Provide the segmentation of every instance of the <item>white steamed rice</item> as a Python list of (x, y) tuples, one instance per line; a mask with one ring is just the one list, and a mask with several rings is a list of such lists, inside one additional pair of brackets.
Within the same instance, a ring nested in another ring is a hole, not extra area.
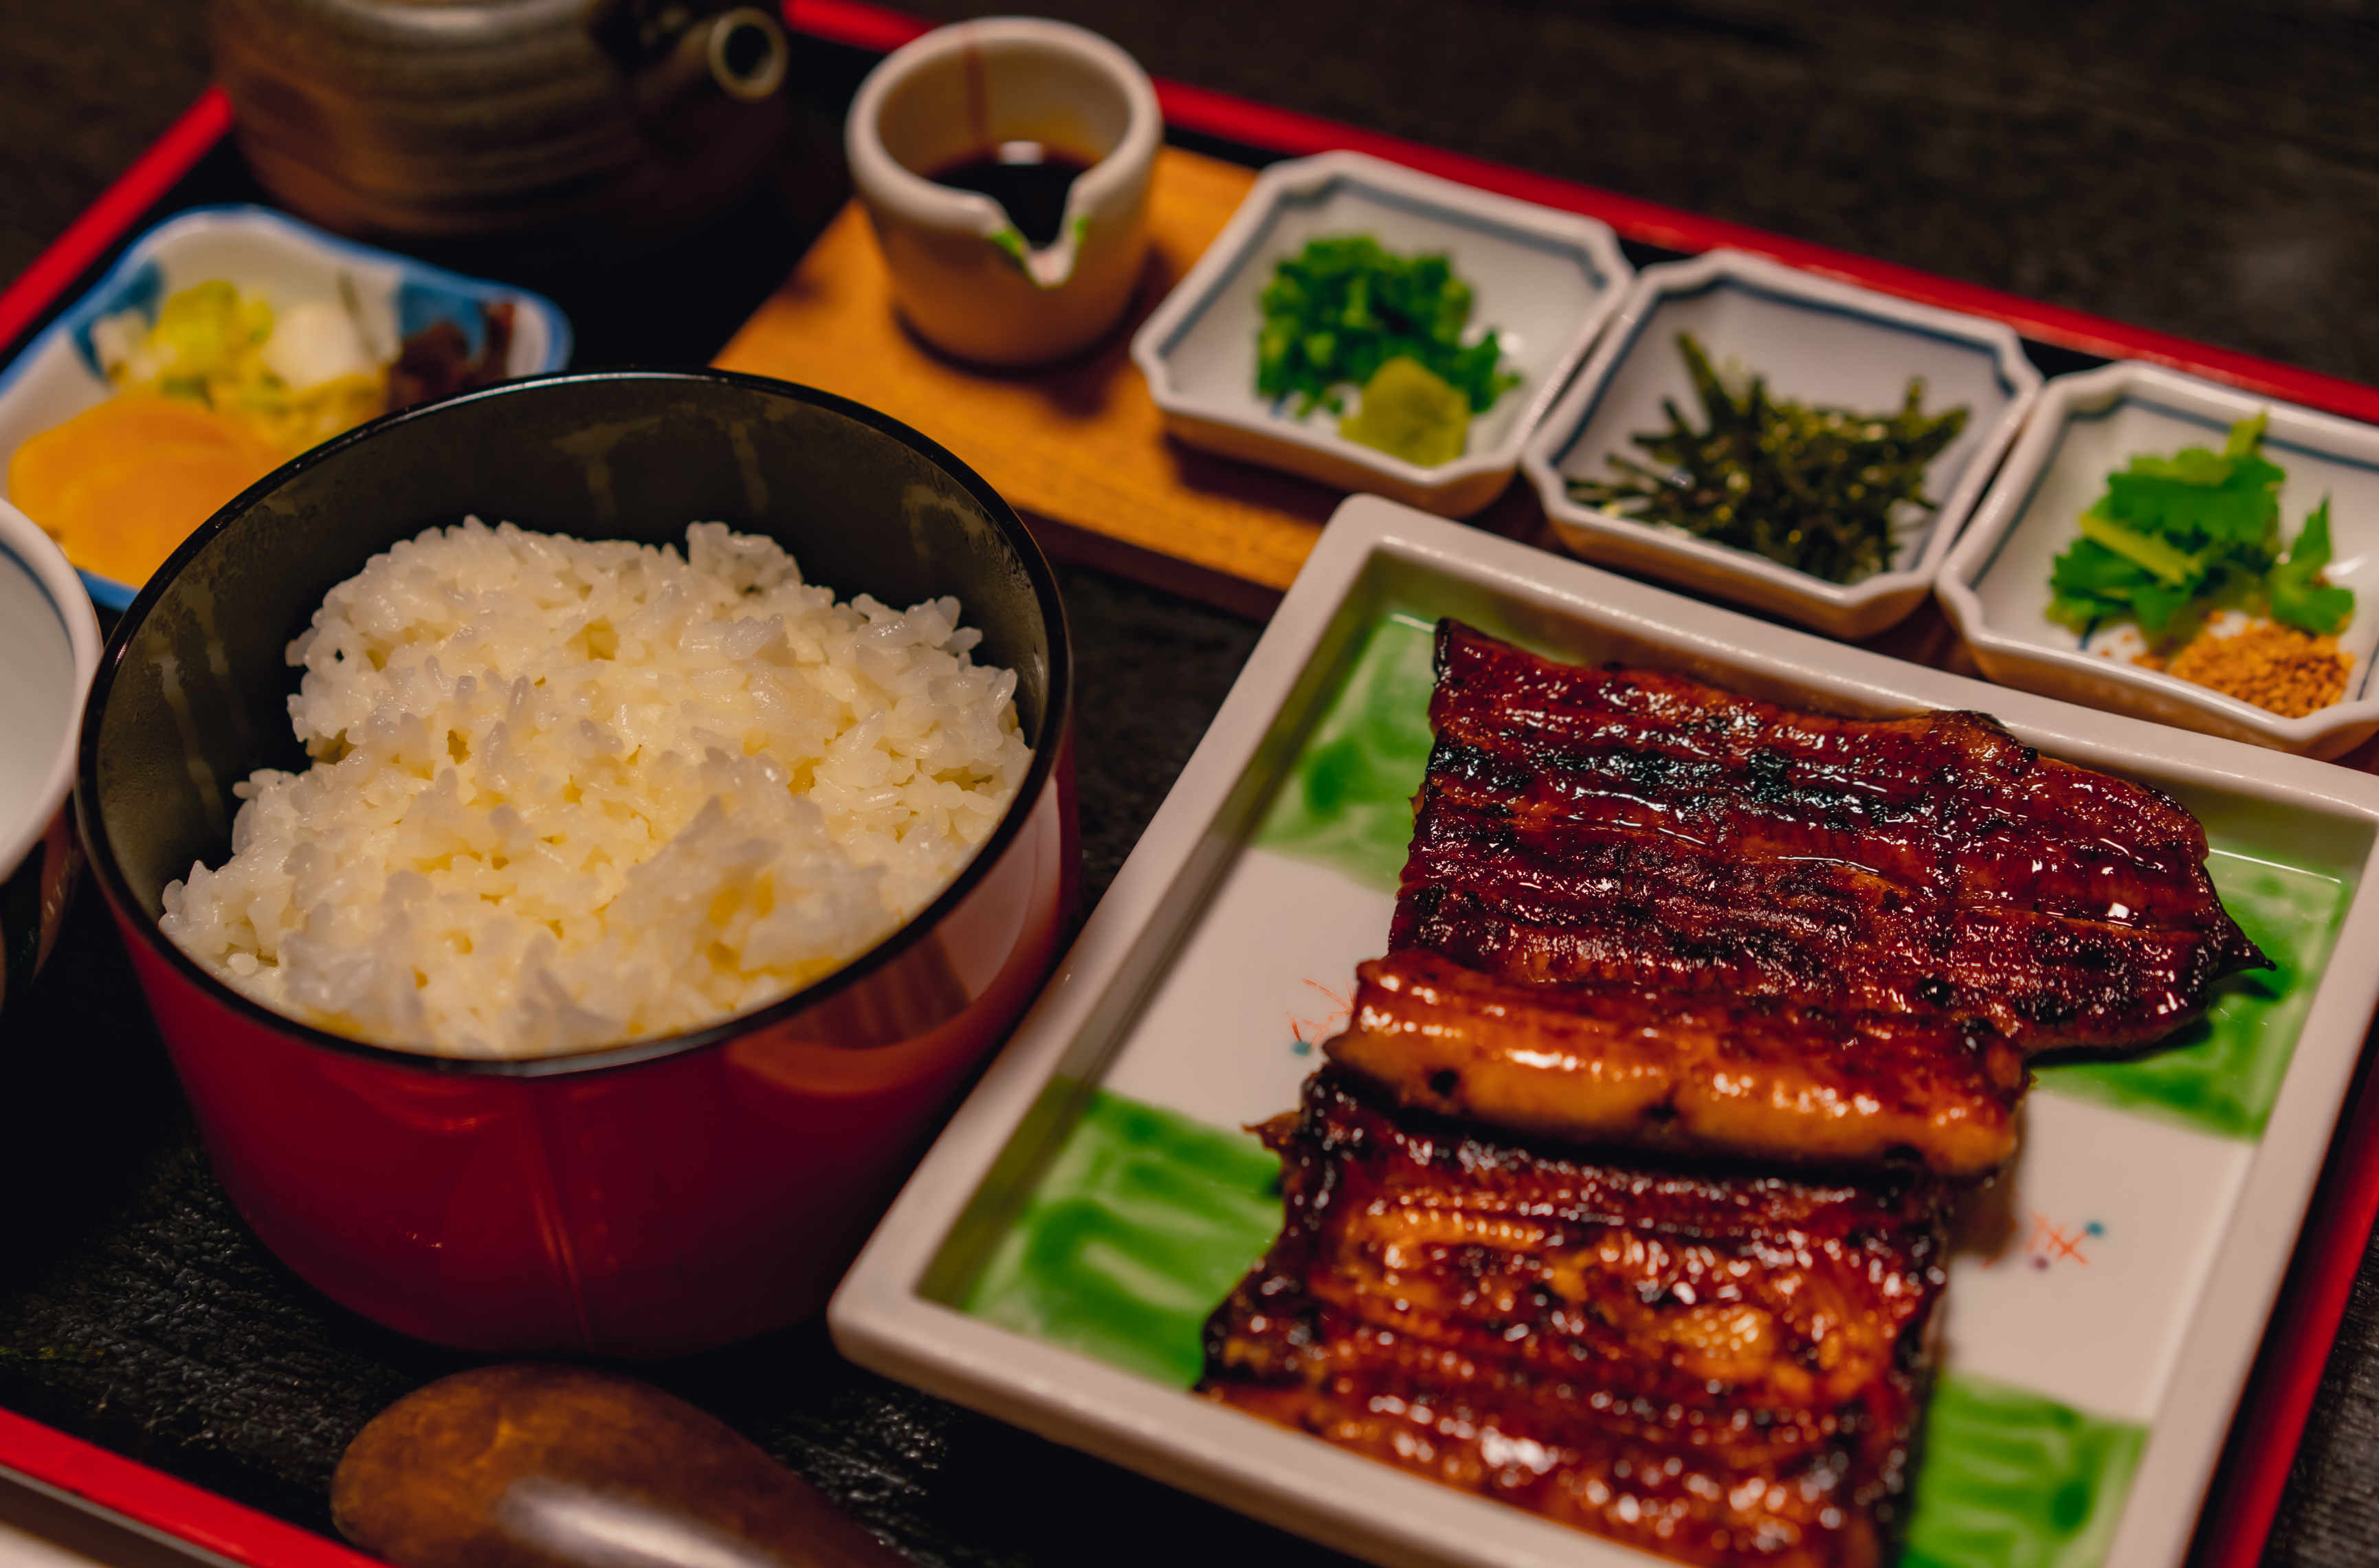
[(206, 968), (274, 1011), (361, 1039), (456, 1055), (527, 1057), (676, 1032), (744, 1011), (809, 983), (867, 950), (933, 900), (989, 837), (1017, 792), (1031, 759), (1014, 710), (1015, 674), (973, 663), (955, 597), (898, 609), (803, 583), (793, 560), (773, 541), (697, 523), (676, 549), (543, 535), (473, 520), (398, 544), (332, 591), (287, 657), (307, 670), (289, 713), (314, 764), (301, 775), (261, 769), (242, 785), (230, 861), (165, 888), (163, 930)]

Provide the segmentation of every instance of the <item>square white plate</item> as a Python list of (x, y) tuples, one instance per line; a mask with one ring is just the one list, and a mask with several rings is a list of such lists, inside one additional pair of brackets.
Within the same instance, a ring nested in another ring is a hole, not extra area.
[[(1607, 224), (1506, 198), (1352, 152), (1334, 152), (1274, 164), (1263, 171), (1226, 226), (1135, 336), (1131, 350), (1171, 434), (1191, 445), (1301, 474), (1345, 488), (1375, 490), (1446, 516), (1467, 516), (1491, 502), (1516, 472), (1522, 443), (1576, 368), (1635, 275)], [(1473, 286), (1470, 330), (1500, 334), (1506, 368), (1522, 380), (1471, 422), (1467, 452), (1445, 464), (1426, 468), (1339, 436), (1334, 416), (1321, 407), (1298, 420), (1288, 399), (1267, 399), (1257, 392), (1257, 340), (1262, 319), (1259, 297), (1278, 266), (1316, 237), (1367, 234), (1395, 254), (1445, 252), (1455, 275)]]
[(1955, 1255), (1914, 1529), (1930, 1562), (1976, 1564), (2020, 1546), (2070, 1568), (2174, 1564), (2185, 1550), (2379, 996), (2379, 969), (2326, 959), (2379, 942), (2379, 778), (1953, 678), (1695, 602), (1370, 497), (1342, 505), (1165, 802), (1036, 1007), (907, 1186), (829, 1307), (837, 1344), (861, 1363), (1375, 1562), (1506, 1568), (1644, 1564), (1637, 1553), (1360, 1457), (1194, 1396), (1198, 1325), (1279, 1228), (1268, 1158), (1237, 1129), (1288, 1108), (1341, 1009), (1354, 962), (1383, 950), (1412, 789), (1427, 753), (1428, 623), (1449, 613), (1564, 657), (1668, 665), (1749, 694), (1850, 714), (1987, 707), (2043, 751), (2169, 789), (2207, 823), (2226, 901), (2290, 967), (2274, 999), (2226, 995), (2197, 1041), (2128, 1065), (2051, 1068), (2028, 1104), (2023, 1151), (1996, 1186), (2000, 1223)]
[[(2121, 362), (2049, 380), (2027, 429), (1941, 571), (1936, 592), (1991, 680), (2070, 701), (2318, 757), (2336, 757), (2379, 731), (2379, 696), (2369, 679), (2379, 639), (2379, 429), (2139, 362)], [(2231, 425), (2261, 410), (2269, 413), (2264, 454), (2287, 472), (2279, 495), (2283, 532), (2291, 540), (2322, 497), (2329, 497), (2334, 556), (2326, 578), (2355, 591), (2358, 608), (2337, 642), (2352, 660), (2345, 700), (2294, 720), (2131, 661), (2144, 645), (2134, 627), (2104, 628), (2089, 638), (2047, 617), (2052, 562), (2079, 536), (2078, 517), (2105, 492), (2105, 477), (2139, 454), (2169, 455), (2192, 445), (2219, 451)]]
[[(1910, 302), (1738, 252), (1721, 250), (1644, 270), (1585, 370), (1529, 440), (1522, 459), (1557, 535), (1573, 553), (1753, 606), (1847, 639), (1871, 635), (1904, 617), (1927, 593), (1936, 571), (2032, 405), (2042, 380), (2006, 325)], [(1676, 339), (1692, 332), (1725, 377), (1764, 375), (1772, 395), (1818, 405), (1887, 413), (1900, 409), (1911, 377), (1923, 377), (1928, 413), (1963, 404), (1969, 416), (1961, 436), (1928, 464), (1926, 491), (1939, 509), (1913, 518), (1899, 536), (1893, 568), (1845, 585), (1675, 529), (1610, 516), (1570, 499), (1567, 479), (1607, 477), (1612, 454), (1644, 458), (1633, 437), (1668, 428), (1664, 399), (1698, 428), (1703, 415)]]

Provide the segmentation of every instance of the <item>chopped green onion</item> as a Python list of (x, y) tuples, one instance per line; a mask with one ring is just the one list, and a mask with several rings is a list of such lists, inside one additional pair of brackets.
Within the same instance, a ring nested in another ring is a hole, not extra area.
[(1298, 256), (1282, 260), (1260, 298), (1264, 320), (1258, 336), (1258, 391), (1266, 397), (1294, 397), (1299, 418), (1320, 406), (1341, 410), (1343, 387), (1366, 385), (1391, 360), (1403, 357), (1462, 392), (1471, 413), (1483, 412), (1520, 377), (1500, 369), (1501, 344), (1492, 330), (1467, 345), (1463, 341), (1472, 305), (1472, 289), (1454, 274), (1444, 254), (1395, 255), (1366, 234), (1312, 239)]

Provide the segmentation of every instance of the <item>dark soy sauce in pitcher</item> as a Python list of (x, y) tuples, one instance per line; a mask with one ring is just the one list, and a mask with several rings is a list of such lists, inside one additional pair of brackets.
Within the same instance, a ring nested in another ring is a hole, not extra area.
[(1029, 247), (1037, 249), (1051, 245), (1059, 237), (1069, 194), (1075, 179), (1091, 166), (1091, 163), (1063, 149), (1034, 140), (1008, 140), (935, 172), (929, 177), (936, 184), (984, 194), (1001, 205)]

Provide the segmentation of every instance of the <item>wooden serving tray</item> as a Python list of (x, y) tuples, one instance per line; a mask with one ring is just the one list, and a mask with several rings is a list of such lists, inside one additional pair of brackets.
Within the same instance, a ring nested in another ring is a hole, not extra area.
[(1198, 452), (1167, 439), (1142, 377), (1128, 356), (1130, 336), (1218, 234), (1254, 180), (1253, 169), (1169, 146), (1160, 151), (1150, 197), (1151, 253), (1141, 289), (1125, 319), (1094, 352), (1047, 369), (1010, 374), (968, 368), (930, 349), (899, 320), (883, 257), (856, 200), (842, 209), (780, 289), (763, 304), (715, 360), (720, 368), (768, 375), (833, 392), (893, 416), (947, 446), (1033, 521), (1062, 554), (1113, 559), (1134, 575), (1253, 609), (1247, 589), (1285, 591), (1341, 494), (1315, 482)]
[[(889, 275), (859, 202), (846, 203), (779, 289), (761, 305), (715, 359), (719, 368), (775, 377), (832, 392), (901, 419), (953, 451), (1022, 513), (1051, 554), (1116, 571), (1181, 594), (1262, 618), (1297, 574), (1344, 491), (1309, 479), (1199, 451), (1170, 439), (1129, 348), (1131, 336), (1220, 231), (1255, 180), (1254, 169), (1171, 146), (1161, 150), (1151, 191), (1151, 254), (1141, 288), (1127, 316), (1096, 351), (1048, 368), (1011, 373), (970, 367), (937, 353), (905, 327), (893, 302)], [(1965, 674), (1978, 673), (1947, 621), (1929, 605), (1865, 645)], [(1472, 525), (1557, 552), (1561, 550), (1531, 486), (1519, 476)]]
[[(858, 202), (844, 206), (782, 285), (747, 320), (714, 361), (719, 368), (770, 376), (829, 391), (900, 418), (951, 450), (1022, 513), (1052, 554), (1105, 567), (1211, 603), (1262, 617), (1296, 575), (1344, 491), (1305, 478), (1205, 452), (1171, 440), (1129, 350), (1132, 335), (1218, 234), (1254, 182), (1254, 169), (1173, 146), (1160, 150), (1150, 197), (1151, 253), (1140, 292), (1123, 320), (1094, 352), (1045, 369), (1011, 373), (963, 366), (929, 347), (899, 319), (887, 268)], [(1473, 523), (1499, 534), (1558, 549), (1532, 489), (1519, 478)]]

